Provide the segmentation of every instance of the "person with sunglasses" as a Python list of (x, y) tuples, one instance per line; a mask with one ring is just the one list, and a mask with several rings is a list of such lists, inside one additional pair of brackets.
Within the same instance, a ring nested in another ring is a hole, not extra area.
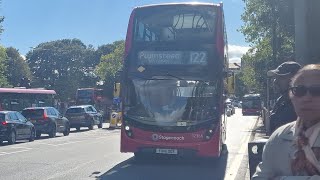
[(275, 87), (280, 94), (279, 98), (277, 99), (275, 104), (272, 110), (269, 118), (270, 126), (270, 133), (271, 133), (281, 126), (287, 123), (294, 121), (297, 117), (291, 102), (289, 99), (288, 92), (289, 84), (291, 80), (291, 79), (301, 67), (302, 66), (298, 63), (293, 61), (287, 61), (278, 66), (276, 69), (268, 71), (267, 75), (274, 78), (274, 83)]
[(280, 180), (292, 179), (297, 180), (319, 180), (320, 178), (320, 126), (320, 64), (310, 64), (300, 69), (292, 79), (288, 93), (297, 115), (297, 120), (284, 125), (277, 129), (270, 137), (264, 148), (262, 157), (262, 161), (258, 166), (255, 173), (252, 178), (254, 180), (265, 180), (269, 179)]

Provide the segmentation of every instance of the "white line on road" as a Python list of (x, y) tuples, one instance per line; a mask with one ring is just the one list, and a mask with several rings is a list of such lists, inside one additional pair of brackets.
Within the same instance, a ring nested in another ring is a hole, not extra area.
[(8, 153), (4, 152), (0, 152), (0, 156), (6, 155)]
[(77, 166), (73, 168), (67, 170), (63, 172), (60, 172), (50, 177), (46, 178), (47, 179), (54, 179), (60, 177), (59, 179), (65, 179), (61, 177), (63, 177), (72, 172), (82, 167), (86, 166), (86, 165), (91, 163), (95, 161), (96, 160), (91, 160), (93, 161), (90, 161), (80, 164)]
[(16, 146), (18, 147), (12, 147), (10, 148), (17, 149), (22, 149), (31, 150), (33, 148), (24, 147), (20, 147)]
[(0, 156), (14, 154), (28, 151), (30, 150), (20, 150), (20, 151), (6, 152), (0, 152), (1, 153)]
[[(251, 135), (249, 132), (243, 139), (241, 144), (242, 144), (237, 154), (236, 154), (234, 159), (228, 171), (227, 170), (228, 174), (225, 176), (225, 180), (235, 180), (236, 176), (241, 164), (243, 157), (244, 154), (246, 154), (247, 146), (248, 143), (251, 136)], [(255, 127), (256, 123), (254, 120), (253, 126), (252, 124), (251, 130)]]
[(37, 144), (49, 145), (47, 146), (52, 146), (56, 147), (64, 145), (72, 144), (82, 142), (84, 141), (71, 141), (73, 142), (68, 142), (59, 144), (55, 144), (45, 143), (39, 143)]
[(55, 146), (55, 145), (47, 143), (42, 143), (38, 142), (38, 144), (42, 145)]
[(71, 144), (83, 142), (84, 141), (71, 141), (73, 142), (69, 142), (58, 144), (54, 145), (56, 146), (59, 146)]

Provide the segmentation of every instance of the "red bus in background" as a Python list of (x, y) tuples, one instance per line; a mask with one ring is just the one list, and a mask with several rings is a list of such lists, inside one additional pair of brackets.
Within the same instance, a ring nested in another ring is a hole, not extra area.
[(56, 92), (53, 90), (48, 90), (41, 88), (25, 89), (27, 88), (0, 88), (0, 106), (1, 110), (20, 111), (21, 111), (25, 108), (30, 107), (40, 107), (47, 106), (56, 107), (56, 103), (55, 98)]
[(77, 89), (76, 98), (76, 104), (79, 105), (95, 105), (99, 103), (103, 98), (103, 89), (89, 88), (79, 88), (81, 89)]
[(130, 17), (125, 45), (125, 52), (123, 74), (121, 84), (121, 91), (123, 122), (121, 132), (121, 152), (133, 152), (137, 158), (142, 157), (146, 153), (156, 154), (191, 155), (206, 157), (219, 157), (226, 138), (226, 125), (224, 113), (224, 83), (228, 68), (227, 39), (222, 4), (196, 3), (173, 3), (138, 7), (133, 10)]
[(242, 114), (245, 115), (261, 115), (262, 106), (262, 102), (260, 94), (247, 94), (243, 96), (242, 101)]
[(103, 89), (91, 88), (78, 88), (76, 94), (76, 105), (92, 105), (105, 117), (103, 117), (105, 122), (108, 119), (109, 115), (109, 110), (108, 108), (110, 107), (112, 103), (110, 99), (104, 94), (106, 94)]

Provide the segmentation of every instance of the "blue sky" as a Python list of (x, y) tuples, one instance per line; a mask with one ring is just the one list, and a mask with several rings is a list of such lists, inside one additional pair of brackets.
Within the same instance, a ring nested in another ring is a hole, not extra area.
[[(78, 38), (87, 45), (91, 44), (97, 48), (99, 45), (111, 43), (125, 38), (127, 25), (131, 10), (136, 6), (168, 2), (186, 2), (189, 0), (177, 0), (173, 1), (167, 0), (2, 0), (0, 7), (0, 14), (6, 17), (3, 24), (4, 28), (4, 32), (0, 37), (0, 43), (6, 47), (11, 46), (17, 48), (23, 56), (30, 50), (30, 47), (34, 47), (43, 42), (68, 38)], [(244, 4), (242, 0), (223, 0), (229, 42), (232, 52), (235, 47), (239, 53), (243, 51), (242, 46), (248, 46), (244, 39), (243, 35), (236, 30), (243, 24), (240, 17), (244, 8)], [(213, 1), (203, 0), (200, 2), (221, 2), (215, 0)]]

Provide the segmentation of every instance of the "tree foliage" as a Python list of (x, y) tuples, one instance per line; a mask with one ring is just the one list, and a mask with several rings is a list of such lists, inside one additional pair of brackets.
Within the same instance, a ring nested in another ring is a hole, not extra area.
[(8, 59), (8, 65), (6, 71), (7, 72), (6, 74), (9, 84), (16, 87), (17, 86), (19, 86), (20, 80), (20, 79), (24, 77), (30, 79), (32, 79), (30, 69), (26, 61), (20, 54), (17, 49), (16, 49), (12, 47), (8, 47), (10, 48), (6, 48), (6, 52)]
[(239, 78), (247, 88), (247, 91), (255, 91), (264, 94), (267, 79), (266, 74), (267, 71), (274, 68), (284, 61), (293, 57), (294, 51), (294, 45), (293, 2), (289, 0), (271, 0), (267, 1), (263, 0), (244, 0), (245, 4), (245, 10), (241, 17), (244, 23), (240, 30), (245, 36), (247, 42), (251, 43), (251, 48), (242, 58), (242, 72)]
[(94, 69), (98, 62), (93, 60), (95, 50), (90, 46), (88, 47), (79, 40), (77, 39), (64, 39), (62, 40), (52, 41), (39, 44), (38, 46), (28, 53), (26, 57), (32, 73), (34, 77), (33, 85), (37, 87), (44, 87), (50, 89), (55, 89), (60, 96), (61, 99), (73, 98), (77, 88), (81, 87), (81, 82), (86, 82), (86, 86), (94, 86), (97, 80), (97, 76), (93, 73)]
[(109, 92), (113, 92), (113, 84), (114, 84), (117, 72), (122, 69), (123, 62), (124, 48), (124, 41), (117, 41), (112, 44), (114, 48), (112, 48), (113, 50), (112, 52), (106, 55), (103, 55), (99, 64), (96, 68), (95, 72), (105, 83), (105, 89)]
[(7, 59), (6, 49), (4, 47), (0, 46), (0, 87), (7, 87), (9, 86), (6, 76), (6, 71), (8, 62)]

